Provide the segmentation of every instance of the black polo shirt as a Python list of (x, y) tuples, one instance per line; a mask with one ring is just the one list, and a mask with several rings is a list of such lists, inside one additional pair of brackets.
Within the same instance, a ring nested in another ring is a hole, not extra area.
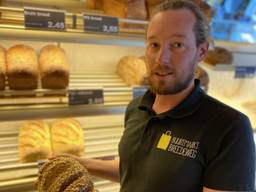
[(252, 129), (248, 118), (243, 114), (205, 94), (201, 89), (197, 82), (195, 88), (190, 95), (185, 98), (178, 106), (171, 110), (157, 115), (152, 109), (155, 96), (148, 90), (144, 96), (134, 99), (127, 108), (125, 118), (125, 129), (119, 145), (120, 167), (120, 179), (121, 187), (120, 192), (201, 192), (203, 186), (217, 190), (240, 191), (252, 191), (254, 187), (255, 152)]

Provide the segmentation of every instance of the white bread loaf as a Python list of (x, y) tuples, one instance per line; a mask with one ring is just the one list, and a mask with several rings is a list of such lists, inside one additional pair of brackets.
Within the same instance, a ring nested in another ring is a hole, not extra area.
[(66, 119), (59, 119), (53, 122), (51, 126), (51, 130), (52, 146), (54, 155), (57, 155), (65, 153), (81, 156), (84, 154), (84, 140), (83, 131), (81, 126), (79, 122), (74, 119), (68, 118)]
[(23, 162), (33, 162), (42, 159), (46, 159), (50, 157), (52, 153), (51, 147), (50, 130), (48, 125), (41, 120), (36, 120), (38, 121), (31, 121), (24, 123), (21, 127), (19, 131), (19, 144), (18, 149), (19, 147), (19, 153), (20, 161)]
[(53, 45), (48, 45), (44, 47), (41, 50), (39, 58), (39, 68), (41, 79), (42, 88), (51, 89), (62, 89), (67, 87), (69, 82), (69, 64), (68, 59), (63, 49), (57, 46)]
[(129, 86), (136, 85), (142, 85), (147, 74), (146, 63), (141, 59), (137, 57), (133, 56), (126, 56), (122, 58), (121, 59), (117, 66), (117, 73)]
[(37, 57), (36, 53), (33, 48), (30, 47), (25, 45), (16, 45), (8, 49), (6, 57), (7, 67), (7, 72), (8, 82), (10, 89), (33, 89), (37, 88), (38, 78), (38, 64)]
[(6, 52), (4, 48), (0, 46), (0, 90), (6, 89), (5, 88), (5, 83), (6, 67)]

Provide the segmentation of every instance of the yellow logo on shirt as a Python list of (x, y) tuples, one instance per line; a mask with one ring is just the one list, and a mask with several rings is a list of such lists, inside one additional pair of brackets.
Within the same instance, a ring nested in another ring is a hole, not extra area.
[(166, 150), (170, 142), (172, 137), (171, 135), (171, 131), (166, 131), (166, 133), (163, 133), (160, 139), (159, 140), (157, 147), (157, 148), (161, 149)]
[(177, 154), (178, 155), (187, 157), (195, 159), (196, 157), (199, 146), (199, 141), (190, 140), (178, 137), (175, 137), (177, 136), (171, 134), (171, 131), (166, 131), (166, 132), (162, 134), (158, 142), (157, 147), (158, 149), (162, 149), (162, 150)]

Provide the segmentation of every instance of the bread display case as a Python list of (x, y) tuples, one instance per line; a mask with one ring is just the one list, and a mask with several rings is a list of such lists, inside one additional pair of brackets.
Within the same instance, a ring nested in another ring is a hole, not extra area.
[[(31, 120), (42, 120), (51, 125), (56, 119), (70, 117), (74, 118), (80, 122), (83, 131), (85, 151), (83, 156), (87, 158), (99, 158), (110, 159), (117, 158), (117, 151), (118, 143), (123, 131), (123, 122), (125, 107), (132, 98), (132, 94), (133, 88), (127, 85), (116, 73), (116, 66), (119, 60), (124, 56), (131, 55), (141, 57), (144, 53), (144, 36), (141, 29), (136, 30), (130, 29), (120, 28), (119, 33), (111, 34), (92, 32), (85, 32), (82, 27), (82, 14), (75, 12), (66, 12), (66, 31), (53, 31), (25, 29), (24, 24), (23, 8), (19, 7), (14, 7), (15, 1), (4, 4), (0, 8), (1, 13), (0, 34), (0, 44), (7, 50), (11, 47), (17, 45), (24, 45), (32, 47), (38, 56), (43, 47), (53, 45), (62, 48), (65, 52), (70, 63), (69, 85), (67, 89), (63, 88), (59, 89), (44, 89), (39, 81), (36, 89), (24, 90), (26, 89), (18, 90), (11, 89), (6, 80), (5, 90), (1, 91), (0, 110), (0, 191), (36, 191), (35, 183), (38, 171), (38, 162), (33, 162), (21, 163), (19, 155), (19, 132), (21, 125)], [(71, 105), (69, 102), (69, 92), (77, 90), (91, 90), (98, 89), (103, 90), (103, 98), (104, 102), (100, 104), (82, 105)], [(113, 192), (119, 190), (119, 184), (97, 178), (93, 178), (95, 188), (101, 192)], [(71, 17), (75, 13), (77, 17), (77, 28), (73, 28)], [(141, 21), (144, 25), (147, 22)], [(100, 14), (97, 11), (93, 13)]]
[[(83, 17), (81, 11), (85, 11), (83, 2), (64, 0), (61, 9), (69, 8), (65, 11), (66, 31), (53, 31), (28, 29), (24, 27), (24, 20), (23, 9), (20, 4), (56, 8), (52, 1), (34, 1), (32, 5), (30, 0), (14, 1), (2, 1), (0, 8), (0, 46), (6, 50), (15, 45), (24, 45), (32, 47), (38, 56), (43, 47), (53, 45), (64, 50), (70, 63), (68, 88), (54, 89), (44, 89), (39, 81), (36, 89), (24, 90), (11, 90), (6, 80), (5, 89), (0, 91), (0, 191), (19, 192), (36, 192), (35, 183), (38, 171), (38, 162), (21, 163), (19, 156), (19, 128), (29, 120), (42, 120), (51, 125), (57, 119), (71, 117), (80, 122), (83, 131), (85, 152), (83, 156), (89, 158), (114, 159), (118, 156), (117, 149), (124, 125), (124, 114), (126, 106), (133, 97), (133, 88), (125, 83), (117, 74), (117, 66), (120, 59), (126, 56), (140, 57), (144, 55), (145, 48), (144, 29), (147, 22), (143, 21), (126, 19), (119, 19), (119, 22), (142, 25), (139, 29), (128, 28), (120, 24), (118, 33), (112, 33), (88, 32), (83, 30)], [(234, 80), (232, 71), (216, 71), (206, 65), (202, 64), (209, 74), (210, 80), (209, 94), (221, 98), (240, 99), (239, 103), (249, 110), (251, 118), (256, 113), (255, 100), (251, 97), (246, 97), (248, 80)], [(103, 91), (103, 104), (71, 105), (69, 99), (70, 91), (83, 90), (92, 90), (99, 89)], [(102, 192), (117, 192), (120, 184), (94, 177), (95, 188)], [(102, 15), (100, 10), (86, 10), (90, 14)], [(224, 85), (226, 94), (220, 94)], [(255, 81), (253, 80), (248, 83), (253, 85)], [(221, 76), (224, 79), (218, 80)], [(76, 22), (74, 26), (74, 17)]]

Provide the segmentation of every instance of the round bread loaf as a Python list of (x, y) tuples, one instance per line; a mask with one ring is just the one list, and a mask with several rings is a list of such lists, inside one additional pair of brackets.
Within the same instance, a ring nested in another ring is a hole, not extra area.
[(119, 62), (117, 66), (117, 73), (129, 86), (136, 85), (142, 85), (147, 74), (147, 71), (145, 62), (141, 59), (137, 57), (133, 56), (124, 56)]
[(51, 143), (49, 126), (41, 120), (36, 120), (38, 121), (30, 121), (25, 123), (20, 127), (19, 134), (19, 146), (18, 144), (20, 161), (23, 162), (34, 162), (41, 159), (46, 159), (50, 157), (52, 153), (51, 147)]
[(37, 88), (38, 78), (38, 62), (36, 53), (33, 48), (30, 47), (26, 45), (16, 45), (8, 49), (6, 58), (7, 66), (7, 73), (9, 88), (12, 89), (33, 89)]
[(37, 183), (37, 187), (39, 192), (94, 192), (94, 187), (92, 182), (91, 177), (86, 168), (82, 165), (74, 158), (67, 156), (61, 156), (46, 163), (40, 168)]
[(233, 60), (233, 56), (231, 52), (224, 48), (220, 47), (215, 47), (214, 50), (212, 50), (208, 51), (208, 54), (205, 60), (204, 61), (209, 64), (213, 65), (220, 64), (232, 64)]
[(6, 52), (4, 48), (0, 46), (0, 90), (6, 89), (5, 88), (5, 84), (6, 68)]
[(83, 130), (79, 122), (74, 119), (68, 118), (66, 119), (59, 119), (53, 122), (51, 126), (51, 131), (52, 147), (54, 155), (59, 155), (65, 153), (72, 154), (78, 156), (82, 156), (84, 153), (84, 139)]
[(41, 50), (39, 58), (39, 67), (41, 79), (42, 88), (49, 89), (62, 89), (67, 87), (69, 82), (69, 64), (68, 59), (63, 49), (57, 46), (53, 45), (48, 45), (44, 47)]

